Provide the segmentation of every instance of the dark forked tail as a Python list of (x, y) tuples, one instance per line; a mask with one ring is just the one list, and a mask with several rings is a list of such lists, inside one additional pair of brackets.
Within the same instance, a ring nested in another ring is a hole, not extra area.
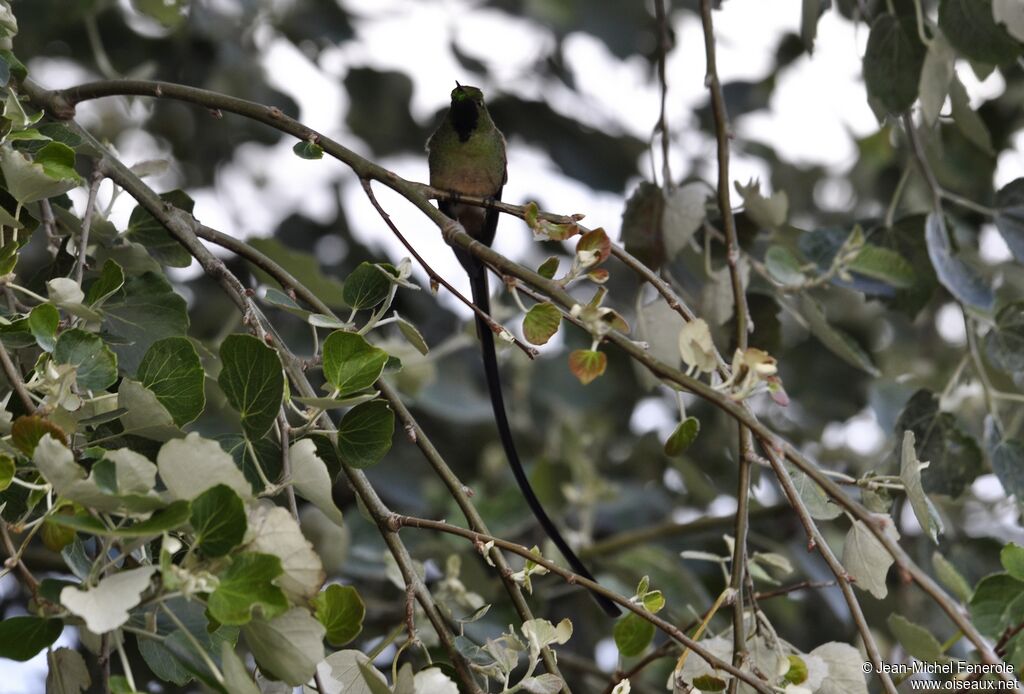
[[(576, 573), (592, 581), (596, 580), (580, 559), (575, 554), (545, 511), (531, 486), (518, 456), (505, 410), (497, 361), (493, 332), (479, 315), (475, 318), (480, 341), (485, 373), (492, 406), (500, 438), (514, 476), (523, 495), (537, 520)], [(466, 268), (470, 278), (473, 302), (486, 313), (490, 313), (487, 272), (480, 260), (474, 259), (478, 267)], [(611, 600), (595, 593), (591, 593), (598, 604), (611, 617), (620, 616), (620, 610)]]

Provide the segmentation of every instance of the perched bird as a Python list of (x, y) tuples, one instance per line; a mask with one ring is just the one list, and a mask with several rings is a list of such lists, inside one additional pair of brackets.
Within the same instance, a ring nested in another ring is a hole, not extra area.
[[(457, 84), (451, 95), (451, 105), (443, 120), (427, 142), (430, 186), (463, 195), (500, 200), (503, 187), (507, 179), (506, 146), (504, 136), (490, 117), (480, 88)], [(534, 515), (576, 573), (594, 581), (593, 576), (573, 552), (545, 511), (530, 485), (517, 453), (505, 410), (492, 330), (481, 317), (477, 315), (476, 322), (488, 388), (500, 438), (514, 476)], [(441, 211), (450, 218), (458, 221), (475, 240), (489, 246), (494, 238), (499, 217), (496, 209), (443, 200), (439, 205)], [(473, 302), (485, 313), (490, 313), (487, 271), (483, 262), (463, 249), (453, 248), (454, 252), (469, 276)], [(595, 595), (595, 599), (610, 616), (617, 616), (620, 610), (604, 596)]]

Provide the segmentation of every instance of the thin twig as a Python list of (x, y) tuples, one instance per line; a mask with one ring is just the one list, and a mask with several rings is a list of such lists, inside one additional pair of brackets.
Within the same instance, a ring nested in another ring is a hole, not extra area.
[[(471, 501), (466, 487), (451, 469), (406, 406), (395, 389), (384, 379), (380, 379), (376, 385), (384, 399), (390, 404), (403, 428), (408, 432), (410, 438), (444, 484), (460, 509), (471, 529), (486, 535), (491, 534), (485, 522)], [(501, 579), (517, 613), (524, 623), (534, 618), (518, 584), (511, 577), (513, 572), (500, 548), (495, 547), (487, 554)], [(561, 676), (556, 659), (549, 647), (543, 647), (541, 654), (548, 672), (560, 677), (564, 684), (565, 678)], [(563, 692), (569, 693), (567, 684)]]
[(659, 119), (656, 126), (656, 131), (660, 131), (661, 138), (663, 162), (662, 171), (662, 188), (666, 193), (671, 190), (674, 184), (671, 173), (669, 159), (670, 139), (670, 132), (667, 124), (666, 115), (667, 82), (666, 77), (666, 60), (669, 47), (669, 32), (668, 19), (664, 0), (655, 0), (654, 4), (658, 31), (658, 57), (657, 66), (660, 89), (660, 110)]
[[(20, 85), (36, 104), (59, 118), (73, 118), (75, 104), (85, 100), (107, 96), (134, 94), (187, 101), (212, 109), (237, 113), (299, 138), (320, 145), (325, 152), (346, 164), (360, 177), (379, 181), (402, 195), (436, 225), (448, 243), (463, 248), (500, 272), (515, 277), (545, 293), (555, 302), (569, 309), (577, 303), (563, 288), (532, 271), (509, 260), (489, 247), (474, 240), (459, 226), (429, 202), (430, 197), (451, 199), (451, 194), (402, 178), (289, 117), (278, 109), (205, 90), (162, 82), (127, 80), (93, 82), (62, 91), (46, 91), (27, 79)], [(871, 522), (871, 513), (825, 476), (815, 464), (792, 445), (778, 437), (755, 417), (745, 404), (735, 402), (725, 394), (654, 358), (629, 338), (614, 331), (604, 337), (657, 377), (669, 381), (707, 401), (730, 416), (747, 424), (764, 446), (779, 449), (789, 461), (823, 489), (834, 501), (866, 524), (872, 534), (886, 549), (903, 572), (914, 580), (975, 646), (983, 661), (993, 665), (1001, 662), (985, 639), (960, 609), (959, 605), (909, 557), (899, 544)], [(372, 488), (358, 477), (347, 476), (362, 497), (365, 491), (380, 504)], [(405, 548), (384, 532), (390, 550), (407, 558)], [(314, 396), (311, 385), (308, 390), (300, 388), (304, 395)], [(421, 604), (431, 598), (424, 588), (425, 595), (420, 595)], [(505, 211), (505, 205), (491, 203), (490, 207)], [(460, 656), (455, 662), (457, 671), (463, 663)], [(297, 364), (292, 367), (301, 375), (301, 366)], [(470, 686), (472, 691), (480, 691), (475, 684)]]
[[(316, 392), (304, 374), (302, 362), (295, 358), (281, 340), (272, 339), (255, 317), (257, 311), (243, 285), (204, 245), (195, 234), (196, 222), (190, 215), (174, 208), (168, 208), (155, 192), (119, 161), (105, 153), (99, 164), (105, 174), (125, 190), (185, 247), (209, 275), (215, 278), (261, 335), (262, 339), (271, 341), (280, 354), (287, 374), (295, 389), (303, 396), (314, 397)], [(483, 694), (465, 659), (457, 649), (452, 634), (426, 586), (416, 572), (407, 549), (394, 532), (387, 530), (386, 521), (391, 512), (381, 500), (363, 472), (342, 461), (342, 469), (347, 479), (380, 529), (384, 540), (397, 564), (407, 585), (411, 586), (441, 642), (466, 690), (474, 694)], [(90, 142), (101, 152), (107, 151), (85, 130), (72, 123), (72, 129)], [(323, 428), (334, 430), (334, 424), (328, 417), (322, 416)]]
[(90, 175), (90, 183), (86, 207), (83, 217), (79, 242), (79, 249), (78, 260), (75, 271), (75, 282), (81, 286), (87, 261), (87, 250), (90, 230), (94, 213), (94, 207), (99, 187), (104, 177), (98, 168)]
[[(290, 454), (290, 427), (288, 423), (284, 407), (281, 407), (278, 417), (278, 429), (282, 452), (282, 475), (286, 497), (291, 514), (298, 522), (299, 518), (295, 490), (292, 481), (292, 470)], [(258, 462), (254, 463), (258, 466)]]
[[(723, 90), (717, 72), (715, 39), (711, 4), (710, 0), (701, 0), (701, 12), (706, 58), (706, 84), (710, 92), (716, 139), (718, 172), (717, 198), (726, 238), (726, 255), (732, 288), (735, 319), (736, 348), (741, 351), (747, 349), (748, 331), (748, 310), (743, 283), (739, 268), (740, 250), (731, 205), (729, 167), (730, 150), (729, 146), (730, 128)], [(744, 579), (747, 568), (746, 544), (748, 531), (751, 466), (746, 453), (752, 449), (751, 436), (748, 428), (741, 421), (738, 425), (738, 445), (737, 508), (735, 516), (735, 537), (730, 586), (737, 593), (733, 609), (733, 665), (740, 666), (746, 655), (746, 640), (744, 632)], [(734, 681), (729, 684), (729, 694), (736, 694), (738, 683)]]
[(371, 203), (393, 233), (413, 256), (428, 275), (432, 281), (443, 286), (480, 317), (497, 336), (510, 336), (511, 342), (521, 349), (530, 359), (534, 359), (539, 352), (521, 341), (510, 332), (491, 318), (488, 314), (458, 291), (445, 279), (434, 270), (420, 255), (392, 221), (389, 214), (384, 210), (373, 193), (370, 180), (363, 178), (361, 182), (363, 188)]
[(36, 407), (26, 387), (21, 374), (13, 362), (5, 346), (0, 342), (0, 363), (10, 385), (21, 401), (26, 411), (30, 413), (34, 411)]
[(794, 509), (800, 516), (810, 533), (809, 537), (835, 577), (842, 592), (848, 608), (862, 638), (865, 648), (885, 691), (889, 694), (897, 694), (895, 686), (883, 666), (879, 649), (851, 585), (850, 577), (815, 524), (788, 471), (779, 459), (777, 452), (770, 448), (766, 448), (766, 453), (787, 498)]
[(22, 559), (17, 548), (16, 548), (10, 535), (5, 521), (0, 520), (0, 535), (4, 548), (8, 555), (8, 559), (4, 561), (5, 565), (11, 562), (21, 576), (23, 581), (34, 597), (37, 595), (40, 583), (25, 564)]
[[(734, 521), (733, 514), (720, 516), (705, 516), (690, 522), (684, 523), (669, 521), (621, 532), (596, 542), (585, 548), (581, 548), (580, 553), (581, 558), (610, 554), (664, 538), (680, 536), (687, 536), (727, 529)], [(749, 515), (753, 518), (777, 522), (781, 516), (788, 515), (792, 509), (786, 504), (751, 510)]]
[(614, 602), (652, 624), (671, 638), (691, 650), (705, 661), (739, 679), (763, 694), (771, 694), (772, 688), (753, 674), (739, 669), (709, 652), (673, 624), (662, 619), (631, 600), (580, 575), (572, 572), (518, 544), (451, 525), (446, 522), (395, 514), (389, 519), (389, 526), (397, 530), (403, 527), (411, 527), (434, 530), (460, 536), (473, 542), (480, 549), (490, 543), (521, 556), (545, 568), (570, 583), (579, 585)]

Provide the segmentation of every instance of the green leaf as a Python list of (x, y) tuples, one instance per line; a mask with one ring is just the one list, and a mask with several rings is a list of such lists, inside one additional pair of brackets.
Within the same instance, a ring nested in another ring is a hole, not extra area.
[(219, 584), (209, 598), (208, 607), (211, 616), (223, 625), (243, 625), (249, 623), (256, 608), (265, 619), (272, 619), (288, 610), (288, 603), (283, 591), (272, 582), (282, 574), (281, 560), (276, 556), (258, 553), (242, 553), (234, 557), (229, 567), (218, 576)]
[(693, 237), (702, 226), (706, 218), (706, 202), (710, 191), (706, 183), (698, 181), (678, 187), (667, 199), (663, 215), (664, 239), (667, 254), (670, 259), (677, 256), (691, 245)]
[(675, 429), (665, 443), (664, 448), (665, 454), (669, 456), (676, 456), (680, 455), (690, 447), (697, 437), (700, 430), (700, 422), (696, 417), (689, 416), (684, 419)]
[(278, 353), (255, 337), (248, 335), (234, 334), (227, 337), (220, 346), (220, 355), (223, 365), (218, 381), (232, 407), (240, 413), (243, 429), (249, 439), (261, 439), (274, 422), (280, 409), (284, 393), (284, 378)]
[(157, 464), (161, 478), (167, 488), (168, 495), (175, 499), (193, 499), (208, 489), (219, 484), (226, 484), (245, 500), (252, 498), (252, 488), (231, 456), (215, 441), (201, 437), (197, 432), (191, 432), (183, 438), (170, 440), (163, 444), (157, 455)]
[(296, 143), (293, 147), (293, 152), (301, 158), (309, 160), (318, 160), (323, 158), (323, 150), (321, 146), (313, 142), (303, 140)]
[(43, 303), (34, 307), (28, 315), (28, 327), (40, 348), (47, 352), (52, 352), (56, 344), (56, 333), (60, 319), (59, 312), (56, 307), (48, 303)]
[(552, 336), (556, 334), (559, 328), (561, 320), (561, 313), (552, 303), (548, 302), (533, 304), (523, 319), (523, 332), (525, 337), (531, 344), (538, 345), (546, 344)]
[(62, 647), (47, 653), (46, 694), (78, 694), (89, 689), (92, 683), (88, 667), (80, 653), (70, 648)]
[(765, 228), (777, 228), (784, 224), (788, 216), (788, 197), (785, 191), (776, 191), (767, 198), (761, 193), (759, 181), (753, 180), (744, 185), (736, 181), (734, 185), (736, 190), (744, 200), (744, 208), (747, 215), (759, 226)]
[(857, 587), (870, 593), (879, 600), (884, 599), (887, 594), (886, 578), (893, 561), (892, 557), (881, 543), (861, 520), (855, 520), (845, 539), (842, 556), (842, 565), (856, 580)]
[(326, 577), (322, 561), (310, 542), (303, 534), (298, 522), (284, 507), (271, 505), (249, 506), (246, 550), (277, 556), (281, 561), (283, 575), (275, 581), (292, 603), (305, 605), (318, 594)]
[[(153, 258), (164, 265), (181, 268), (190, 266), (192, 257), (188, 250), (177, 241), (158, 220), (149, 213), (141, 204), (132, 211), (125, 237), (129, 240), (138, 243), (145, 247)], [(183, 191), (175, 190), (162, 194), (160, 197), (165, 206), (170, 205), (191, 214), (194, 207), (194, 200)]]
[(939, 6), (938, 21), (939, 26), (950, 42), (960, 53), (971, 60), (992, 65), (1003, 65), (1013, 61), (1021, 52), (1021, 45), (1010, 36), (1003, 27), (997, 24), (994, 18), (992, 0), (942, 0)]
[(906, 431), (903, 438), (901, 453), (900, 479), (903, 483), (906, 496), (910, 503), (915, 516), (922, 529), (934, 542), (938, 543), (938, 535), (943, 532), (943, 526), (941, 518), (922, 488), (921, 475), (921, 463), (916, 456), (914, 432)]
[(150, 17), (169, 29), (173, 29), (183, 22), (185, 18), (185, 10), (188, 6), (190, 0), (132, 0), (133, 7), (139, 12)]
[(289, 312), (305, 321), (310, 315), (310, 311), (304, 309), (286, 293), (273, 287), (268, 287), (262, 299), (266, 303)]
[(558, 258), (554, 256), (551, 256), (544, 261), (537, 269), (538, 274), (547, 279), (552, 279), (557, 272), (560, 262)]
[(84, 182), (74, 169), (75, 153), (70, 147), (58, 142), (50, 142), (38, 150), (31, 160), (24, 154), (13, 149), (8, 145), (0, 146), (0, 169), (3, 173), (9, 193), (23, 204), (58, 196), (80, 185)]
[(16, 465), (14, 460), (8, 455), (0, 455), (0, 491), (3, 491), (10, 487), (11, 483), (16, 471)]
[(4, 62), (8, 67), (11, 75), (21, 80), (26, 79), (28, 72), (26, 67), (9, 49), (0, 50), (0, 61)]
[(587, 385), (605, 372), (607, 365), (607, 357), (603, 352), (592, 350), (575, 350), (569, 354), (569, 369), (583, 385)]
[(848, 265), (848, 269), (859, 274), (879, 280), (897, 288), (911, 288), (917, 279), (913, 268), (907, 260), (893, 250), (872, 244), (865, 244), (852, 262)]
[(205, 407), (205, 374), (199, 356), (192, 342), (184, 337), (169, 337), (153, 342), (144, 356), (137, 372), (137, 378), (143, 386), (153, 392), (158, 400), (170, 414), (175, 424), (180, 427), (196, 419)]
[(195, 536), (195, 544), (205, 556), (212, 557), (224, 556), (243, 541), (247, 525), (246, 516), (242, 499), (229, 487), (221, 483), (205, 491), (192, 501), (190, 520)]
[(986, 356), (993, 366), (1008, 374), (1017, 374), (1024, 371), (1024, 302), (1018, 301), (1009, 304), (1002, 308), (996, 316), (995, 325), (985, 336), (984, 345)]
[(1024, 177), (1012, 181), (998, 191), (995, 198), (996, 210), (994, 221), (996, 226), (1014, 257), (1019, 262), (1024, 262)]
[(242, 631), (257, 663), (264, 672), (293, 686), (302, 685), (312, 678), (318, 664), (324, 657), (323, 640), (325, 631), (322, 625), (311, 616), (306, 608), (297, 607), (271, 620), (255, 619), (245, 626)]
[(806, 663), (800, 656), (793, 654), (788, 655), (789, 667), (784, 677), (786, 681), (792, 684), (799, 684), (807, 680), (808, 676), (808, 668)]
[(846, 362), (876, 377), (880, 374), (869, 354), (855, 342), (851, 336), (830, 324), (820, 304), (808, 294), (800, 294), (800, 313), (805, 319), (812, 334), (831, 351)]
[(73, 364), (76, 368), (77, 385), (83, 390), (102, 391), (117, 380), (117, 357), (98, 335), (75, 328), (63, 332), (56, 341), (53, 353), (53, 360), (59, 364)]
[(790, 250), (783, 246), (773, 245), (767, 249), (765, 256), (765, 264), (772, 278), (781, 284), (791, 286), (800, 285), (807, 279), (802, 269), (799, 261)]
[(622, 657), (636, 657), (645, 651), (651, 643), (655, 633), (655, 628), (653, 624), (634, 613), (629, 613), (617, 621), (613, 630), (614, 641)]
[(17, 616), (0, 621), (0, 657), (22, 662), (28, 661), (42, 650), (53, 644), (62, 633), (64, 626), (63, 621), (59, 619), (47, 619), (29, 616)]
[(972, 589), (953, 564), (937, 551), (931, 556), (937, 579), (958, 599), (962, 602), (967, 602), (970, 598), (972, 593)]
[(174, 292), (168, 280), (157, 274), (148, 272), (140, 276), (130, 278), (119, 291), (105, 301), (103, 307), (103, 326), (106, 331), (121, 338), (123, 343), (110, 345), (118, 357), (118, 363), (126, 373), (134, 373), (149, 347), (156, 341), (165, 337), (186, 335), (189, 324), (185, 300)]
[(180, 436), (180, 430), (175, 424), (171, 415), (153, 392), (134, 379), (123, 378), (118, 388), (118, 409), (124, 410), (120, 417), (124, 433), (158, 441), (165, 441)]
[(942, 35), (933, 35), (931, 43), (928, 47), (921, 74), (919, 88), (921, 112), (925, 123), (928, 127), (934, 126), (945, 102), (954, 73), (954, 63), (956, 55), (952, 48)]
[(182, 500), (173, 502), (168, 506), (153, 513), (148, 519), (129, 525), (125, 525), (112, 529), (89, 514), (77, 515), (54, 514), (49, 517), (49, 522), (81, 532), (102, 537), (139, 538), (154, 537), (168, 531), (178, 529), (185, 525), (190, 516), (190, 503)]
[(1008, 439), (1000, 442), (989, 452), (993, 471), (1002, 484), (1004, 489), (1008, 495), (1016, 496), (1018, 500), (1024, 500), (1024, 443), (1015, 439)]
[(1000, 555), (1000, 561), (1007, 573), (1018, 580), (1024, 581), (1024, 548), (1012, 542), (1002, 548)]
[(718, 692), (725, 691), (728, 683), (723, 679), (710, 674), (706, 674), (693, 678), (692, 685), (700, 692)]
[(323, 343), (323, 364), (324, 376), (331, 385), (339, 390), (339, 395), (344, 395), (360, 391), (373, 385), (380, 376), (388, 359), (388, 354), (382, 350), (371, 345), (359, 334), (343, 331), (334, 331)]
[(96, 306), (119, 290), (124, 285), (125, 277), (123, 269), (115, 260), (108, 259), (104, 263), (99, 277), (90, 284), (85, 297), (85, 303), (91, 306)]
[(801, 18), (800, 39), (808, 53), (813, 53), (814, 43), (817, 31), (818, 20), (825, 10), (831, 6), (829, 0), (802, 0)]
[[(347, 306), (342, 298), (344, 285), (336, 279), (323, 273), (317, 259), (311, 254), (286, 247), (278, 240), (273, 238), (247, 239), (247, 244), (271, 258), (294, 277), (299, 278), (307, 288), (332, 308), (341, 308)], [(256, 266), (251, 266), (254, 272), (264, 283), (274, 286), (280, 286), (278, 282)]]
[(384, 274), (380, 266), (367, 262), (362, 262), (346, 279), (344, 285), (343, 298), (346, 304), (354, 309), (369, 309), (375, 307), (387, 298), (391, 290), (391, 283)]
[(60, 593), (60, 603), (73, 614), (83, 619), (89, 630), (96, 634), (102, 634), (115, 630), (127, 622), (130, 617), (129, 611), (140, 603), (143, 594), (150, 589), (152, 577), (157, 568), (151, 564), (112, 573), (101, 579), (96, 585), (83, 590), (75, 586), (65, 586)]
[(948, 235), (943, 217), (933, 212), (928, 215), (925, 232), (929, 257), (941, 284), (958, 300), (985, 311), (991, 310), (995, 300), (991, 287), (977, 272), (954, 253)]
[(421, 355), (427, 355), (429, 351), (428, 345), (420, 332), (415, 325), (396, 314), (397, 324), (400, 331), (403, 336)]
[(920, 472), (924, 491), (930, 494), (945, 494), (957, 499), (984, 470), (982, 453), (976, 441), (962, 429), (954, 416), (947, 412), (939, 412), (938, 402), (930, 391), (921, 389), (914, 394), (903, 409), (896, 424), (896, 431), (911, 430), (915, 438), (915, 449), (918, 460), (929, 462), (929, 466)]
[(334, 503), (331, 492), (332, 478), (325, 463), (318, 454), (316, 443), (313, 439), (306, 438), (294, 443), (290, 448), (289, 454), (291, 465), (291, 481), (296, 492), (319, 509), (333, 522), (339, 526), (343, 525), (343, 516), (341, 511)]
[(1004, 573), (988, 575), (978, 583), (970, 600), (969, 607), (972, 622), (982, 634), (992, 638), (998, 638), (1006, 628), (1016, 625), (1020, 620), (1020, 606), (1014, 603), (1024, 592), (1024, 582)]
[(182, 687), (195, 677), (203, 681), (216, 682), (204, 664), (199, 652), (205, 653), (215, 663), (222, 644), (226, 644), (233, 648), (237, 640), (238, 628), (211, 624), (207, 617), (205, 606), (198, 601), (178, 597), (166, 599), (165, 603), (185, 629), (181, 629), (165, 614), (159, 610), (154, 612), (156, 633), (166, 638), (161, 640), (151, 639), (138, 639), (138, 648), (146, 663), (157, 677)]
[(355, 587), (331, 584), (314, 599), (315, 616), (326, 629), (326, 639), (331, 646), (341, 647), (355, 639), (361, 631), (365, 612), (365, 606)]
[(944, 659), (942, 647), (933, 634), (929, 630), (910, 621), (901, 615), (893, 613), (888, 618), (887, 622), (892, 632), (910, 655), (924, 662), (937, 662)]
[(863, 62), (863, 73), (868, 95), (877, 100), (891, 113), (903, 113), (916, 101), (926, 50), (918, 35), (915, 19), (912, 14), (899, 17), (881, 12), (872, 23)]
[(394, 426), (394, 414), (385, 402), (378, 399), (355, 407), (344, 415), (338, 427), (337, 440), (339, 454), (342, 460), (355, 468), (366, 468), (378, 463), (391, 448)]
[(654, 270), (659, 269), (666, 256), (665, 242), (663, 236), (663, 212), (665, 208), (665, 199), (660, 187), (648, 181), (641, 181), (627, 201), (622, 217), (621, 234), (626, 251), (635, 256), (644, 264)]
[(970, 99), (966, 89), (958, 77), (954, 76), (950, 84), (949, 92), (952, 114), (956, 126), (966, 138), (987, 154), (994, 157), (995, 153), (993, 149), (991, 136), (984, 121), (970, 105)]
[(253, 681), (244, 662), (235, 652), (231, 644), (225, 641), (221, 643), (221, 660), (225, 686), (231, 694), (261, 694), (262, 690)]

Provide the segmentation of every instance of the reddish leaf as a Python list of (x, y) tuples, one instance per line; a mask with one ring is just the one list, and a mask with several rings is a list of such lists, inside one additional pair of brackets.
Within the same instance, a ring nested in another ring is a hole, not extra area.
[(67, 442), (66, 434), (59, 426), (36, 415), (20, 416), (14, 421), (11, 430), (12, 442), (16, 447), (27, 455), (31, 457), (39, 441), (45, 434), (49, 433), (55, 439), (66, 446)]
[(602, 263), (608, 258), (611, 252), (611, 242), (604, 230), (600, 227), (583, 235), (578, 242), (576, 248), (577, 254), (581, 251), (589, 251), (598, 253), (598, 259), (595, 265)]
[(569, 365), (570, 369), (583, 385), (587, 385), (605, 372), (607, 365), (607, 358), (604, 353), (593, 350), (574, 350), (569, 356)]

